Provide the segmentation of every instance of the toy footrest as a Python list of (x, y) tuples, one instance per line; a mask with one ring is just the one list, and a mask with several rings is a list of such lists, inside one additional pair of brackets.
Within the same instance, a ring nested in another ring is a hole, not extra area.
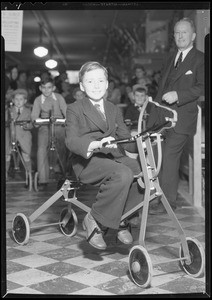
[(71, 188), (78, 189), (83, 185), (81, 182), (74, 179), (74, 180), (66, 178), (66, 179), (60, 179), (58, 182), (57, 186), (57, 190), (61, 189), (61, 188), (67, 179), (68, 180), (70, 184), (70, 186)]

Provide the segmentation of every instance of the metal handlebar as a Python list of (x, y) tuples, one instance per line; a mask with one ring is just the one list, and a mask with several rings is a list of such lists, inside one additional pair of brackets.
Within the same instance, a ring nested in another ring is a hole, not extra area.
[(66, 119), (51, 117), (49, 118), (43, 118), (45, 119), (39, 118), (37, 119), (33, 122), (37, 125), (44, 125), (52, 123), (57, 124), (61, 124), (61, 125), (65, 124)]

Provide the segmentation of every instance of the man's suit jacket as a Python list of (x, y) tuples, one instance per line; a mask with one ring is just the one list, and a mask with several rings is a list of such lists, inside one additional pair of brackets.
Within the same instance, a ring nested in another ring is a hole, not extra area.
[[(166, 81), (173, 67), (177, 51), (169, 56), (164, 65), (161, 74), (161, 79), (159, 83), (158, 93), (154, 100), (158, 102), (162, 105), (167, 106), (177, 111), (178, 116), (178, 120), (176, 125), (174, 129), (177, 133), (188, 134), (195, 134), (196, 130), (197, 119), (198, 111), (197, 105), (197, 101), (200, 96), (204, 95), (204, 54), (198, 50), (193, 47), (189, 52), (177, 70), (175, 70), (175, 74), (172, 82), (172, 86), (167, 89), (167, 87), (165, 88)], [(178, 103), (174, 103), (170, 105), (161, 99), (164, 93), (170, 91), (176, 91), (178, 95)], [(151, 127), (157, 117), (152, 111), (151, 121), (148, 127)]]
[(88, 148), (90, 143), (93, 141), (99, 140), (99, 141), (105, 137), (111, 136), (117, 139), (123, 139), (130, 138), (131, 136), (129, 131), (123, 120), (122, 112), (116, 105), (104, 99), (104, 108), (108, 125), (104, 122), (96, 109), (86, 96), (83, 100), (76, 101), (68, 106), (66, 114), (66, 136), (65, 140), (67, 148), (71, 151), (71, 163), (77, 177), (88, 164), (94, 154), (104, 153), (108, 157), (112, 157), (117, 160), (125, 155), (124, 150), (125, 149), (130, 152), (136, 152), (137, 150), (136, 143), (119, 144), (117, 149), (104, 147), (94, 151), (92, 157), (87, 157)]

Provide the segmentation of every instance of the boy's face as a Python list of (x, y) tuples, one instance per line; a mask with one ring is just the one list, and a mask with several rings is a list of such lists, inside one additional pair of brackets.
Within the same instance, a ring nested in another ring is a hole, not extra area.
[(146, 100), (146, 94), (143, 92), (141, 92), (135, 91), (134, 95), (135, 103), (140, 106), (142, 106)]
[(27, 100), (26, 100), (24, 95), (20, 94), (16, 94), (14, 97), (13, 101), (15, 106), (18, 108), (20, 108), (25, 104)]
[(103, 98), (103, 97), (105, 94), (108, 87), (108, 81), (105, 75), (104, 70), (100, 69), (96, 69), (86, 72), (84, 75), (84, 76), (81, 83), (80, 81), (80, 87), (82, 91), (84, 91), (91, 100), (98, 101)]
[(55, 86), (50, 82), (47, 83), (42, 85), (39, 87), (39, 88), (42, 93), (45, 97), (47, 97), (51, 96), (55, 89)]

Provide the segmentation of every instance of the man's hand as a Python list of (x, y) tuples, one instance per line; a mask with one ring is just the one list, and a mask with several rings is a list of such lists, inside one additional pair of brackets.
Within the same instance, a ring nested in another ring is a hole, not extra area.
[(115, 140), (115, 138), (110, 136), (109, 137), (103, 138), (100, 142), (101, 147), (103, 147), (103, 144), (106, 143), (108, 143), (104, 146), (106, 147), (111, 148), (117, 148), (117, 144), (110, 144), (111, 141)]
[(170, 104), (174, 103), (178, 101), (178, 96), (176, 91), (171, 91), (166, 93), (162, 96), (162, 100), (168, 103), (169, 104)]

